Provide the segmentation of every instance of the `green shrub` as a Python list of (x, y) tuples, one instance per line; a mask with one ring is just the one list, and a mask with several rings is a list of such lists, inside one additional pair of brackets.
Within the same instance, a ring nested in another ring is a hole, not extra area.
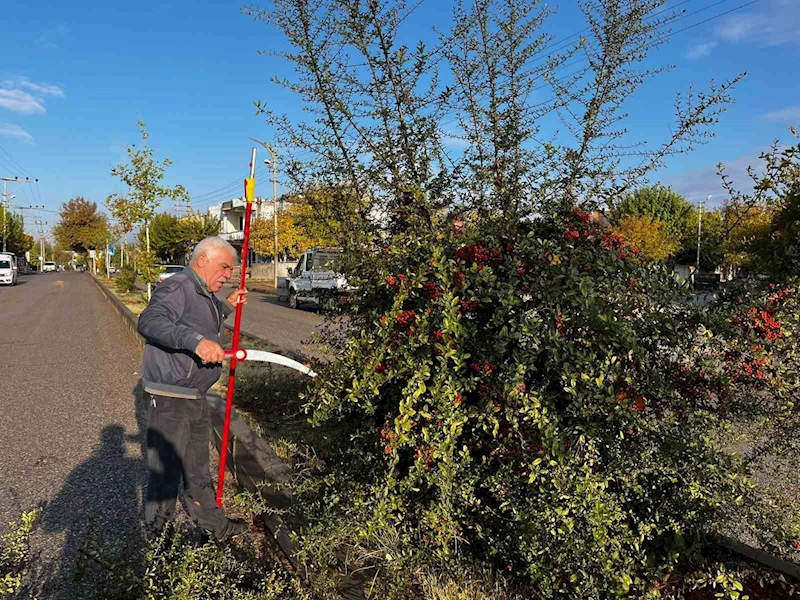
[(145, 548), (129, 549), (123, 552), (109, 551), (105, 545), (87, 541), (81, 551), (82, 560), (73, 576), (82, 582), (82, 590), (93, 597), (121, 600), (201, 599), (210, 598), (229, 600), (310, 600), (310, 596), (296, 577), (265, 556), (247, 538), (222, 544), (215, 541), (202, 542), (196, 536), (176, 529), (170, 528)]
[(792, 328), (798, 319), (794, 289), (774, 290), (754, 312), (722, 306), (711, 313), (700, 307), (665, 268), (647, 261), (580, 210), (568, 219), (540, 218), (497, 232), (489, 222), (460, 238), (406, 235), (351, 269), (356, 290), (349, 316), (350, 332), (306, 398), (313, 423), (339, 424), (338, 454), (301, 500), (311, 523), (301, 542), (302, 557), (324, 569), (371, 567), (377, 570), (376, 584), (386, 597), (411, 597), (417, 571), (461, 573), (478, 580), (487, 568), (497, 579), (526, 589), (526, 597), (583, 599), (662, 597), (659, 582), (690, 564), (702, 564), (705, 536), (741, 522), (769, 549), (785, 552), (798, 536), (797, 508), (754, 483), (747, 459), (732, 450), (741, 424), (769, 419), (772, 443), (797, 426), (792, 394), (797, 372)]
[(132, 266), (128, 265), (123, 265), (119, 271), (116, 281), (116, 290), (120, 293), (127, 293), (135, 288), (136, 273)]
[(41, 510), (34, 510), (23, 513), (20, 521), (10, 523), (9, 531), (3, 535), (0, 541), (0, 598), (9, 598), (19, 590), (22, 584), (22, 577), (28, 561), (30, 535)]

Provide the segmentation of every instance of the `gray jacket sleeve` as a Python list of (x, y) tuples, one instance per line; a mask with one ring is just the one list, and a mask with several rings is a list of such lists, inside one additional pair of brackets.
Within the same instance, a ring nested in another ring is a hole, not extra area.
[(235, 311), (235, 306), (228, 302), (226, 298), (221, 301), (221, 308), (224, 320), (229, 316), (229, 315)]
[(168, 349), (194, 351), (203, 338), (201, 334), (186, 326), (177, 324), (184, 310), (185, 304), (185, 292), (182, 282), (169, 278), (155, 288), (150, 302), (140, 316), (138, 322), (138, 332), (149, 341)]

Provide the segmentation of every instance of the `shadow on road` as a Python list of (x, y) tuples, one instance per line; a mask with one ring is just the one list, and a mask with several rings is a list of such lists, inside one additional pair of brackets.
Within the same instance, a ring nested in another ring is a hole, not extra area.
[[(38, 527), (46, 537), (55, 540), (64, 535), (62, 551), (58, 561), (52, 561), (49, 568), (40, 566), (29, 578), (31, 589), (25, 597), (68, 598), (86, 597), (85, 591), (92, 588), (93, 582), (88, 580), (81, 564), (91, 552), (91, 548), (102, 548), (102, 554), (133, 557), (141, 555), (144, 539), (141, 523), (141, 491), (147, 479), (147, 466), (142, 449), (145, 445), (146, 413), (140, 384), (132, 391), (139, 431), (130, 435), (121, 424), (109, 425), (102, 430), (99, 443), (91, 455), (69, 474), (61, 490), (46, 506)], [(129, 447), (130, 442), (135, 443), (135, 450)]]

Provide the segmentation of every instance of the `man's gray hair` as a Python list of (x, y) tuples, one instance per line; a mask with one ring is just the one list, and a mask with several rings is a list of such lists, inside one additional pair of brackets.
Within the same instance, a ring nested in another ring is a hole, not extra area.
[(219, 250), (225, 250), (229, 252), (235, 262), (237, 255), (237, 251), (232, 245), (220, 237), (218, 236), (211, 236), (200, 241), (193, 250), (190, 259), (190, 264), (193, 264), (202, 253), (208, 256)]

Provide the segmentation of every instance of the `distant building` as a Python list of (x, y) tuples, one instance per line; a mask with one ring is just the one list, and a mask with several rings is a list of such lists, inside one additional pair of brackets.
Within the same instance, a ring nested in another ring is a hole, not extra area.
[[(244, 197), (239, 197), (208, 207), (209, 215), (219, 220), (221, 224), (220, 231), (220, 237), (229, 242), (240, 255), (244, 237), (244, 226), (246, 203)], [(257, 199), (254, 203), (252, 218), (272, 218), (274, 210), (273, 201)], [(251, 248), (249, 260), (249, 264), (257, 264), (267, 262), (272, 262), (272, 257), (257, 254)]]

